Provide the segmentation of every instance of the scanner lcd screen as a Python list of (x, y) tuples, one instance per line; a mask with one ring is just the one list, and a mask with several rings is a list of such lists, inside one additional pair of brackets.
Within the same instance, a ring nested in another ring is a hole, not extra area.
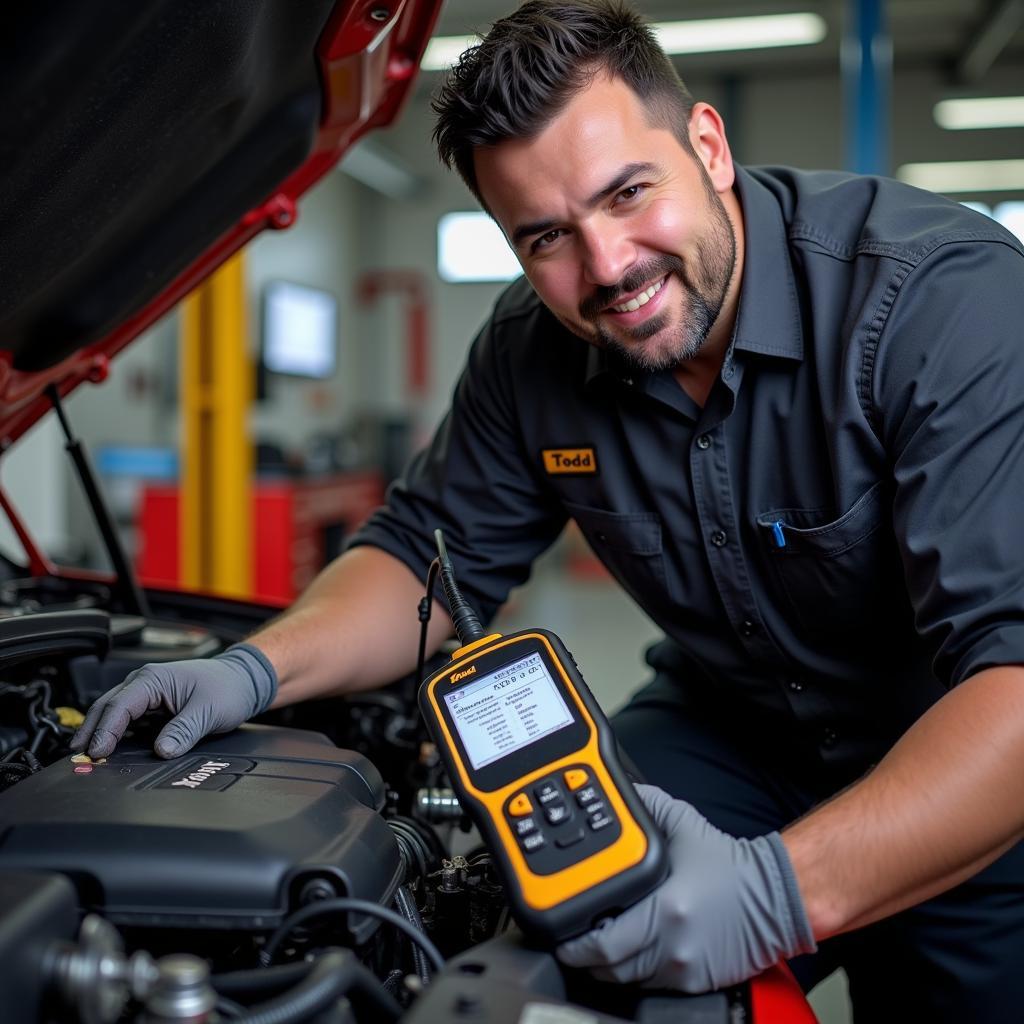
[(540, 653), (532, 653), (478, 679), (470, 679), (467, 684), (443, 695), (452, 719), (473, 768), (477, 770), (558, 730), (572, 724), (573, 718)]

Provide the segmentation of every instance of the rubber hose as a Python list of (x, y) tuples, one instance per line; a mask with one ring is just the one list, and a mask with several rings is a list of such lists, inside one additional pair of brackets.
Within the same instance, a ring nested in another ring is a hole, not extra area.
[[(420, 931), (424, 931), (423, 923), (413, 897), (406, 885), (400, 885), (396, 891), (394, 901), (397, 908), (410, 923)], [(431, 971), (421, 948), (416, 943), (410, 943), (412, 950), (412, 955), (415, 972), (425, 987), (431, 983)]]
[(279, 991), (296, 984), (309, 974), (313, 965), (309, 962), (297, 962), (268, 967), (235, 971), (211, 976), (211, 983), (217, 992), (229, 996)]
[(236, 1020), (236, 1024), (299, 1024), (322, 1010), (332, 1002), (354, 990), (364, 997), (369, 1006), (372, 1021), (398, 1021), (402, 1011), (398, 1003), (381, 988), (376, 978), (347, 951), (335, 951), (323, 955), (316, 962), (306, 977), (291, 990), (258, 1006), (250, 1008)]

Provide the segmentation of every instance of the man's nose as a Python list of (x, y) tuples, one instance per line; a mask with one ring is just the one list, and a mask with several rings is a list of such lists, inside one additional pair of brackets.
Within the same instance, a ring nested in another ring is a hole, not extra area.
[(636, 260), (636, 249), (627, 237), (620, 232), (591, 230), (582, 234), (584, 274), (588, 283), (596, 286), (611, 287), (617, 285), (622, 279), (625, 273)]

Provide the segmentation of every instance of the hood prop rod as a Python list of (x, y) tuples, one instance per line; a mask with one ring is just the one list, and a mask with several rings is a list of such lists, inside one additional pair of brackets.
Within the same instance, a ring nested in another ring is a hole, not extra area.
[(150, 613), (148, 602), (122, 544), (83, 443), (74, 436), (68, 420), (56, 385), (52, 384), (46, 388), (46, 393), (55, 410), (67, 442), (65, 447), (71, 459), (100, 532), (115, 575), (113, 586), (116, 602), (124, 613), (148, 617)]

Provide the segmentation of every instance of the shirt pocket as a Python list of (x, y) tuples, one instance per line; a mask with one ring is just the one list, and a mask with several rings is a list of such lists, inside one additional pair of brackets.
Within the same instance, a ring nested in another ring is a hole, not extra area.
[(643, 605), (667, 597), (666, 571), (663, 552), (661, 517), (654, 513), (617, 513), (568, 502), (563, 506), (577, 524), (595, 554), (633, 598)]
[(862, 495), (843, 515), (833, 521), (827, 509), (776, 509), (757, 516), (759, 534), (773, 574), (788, 606), (806, 630), (836, 634), (849, 633), (887, 621), (902, 597), (900, 561), (895, 541), (887, 524), (887, 507), (882, 480)]

